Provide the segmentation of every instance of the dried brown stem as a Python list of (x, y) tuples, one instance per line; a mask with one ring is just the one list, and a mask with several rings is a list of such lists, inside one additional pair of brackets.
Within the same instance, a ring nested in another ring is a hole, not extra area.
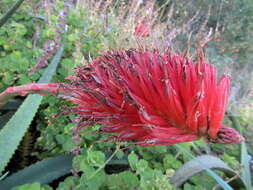
[(45, 8), (47, 21), (49, 25), (52, 25), (51, 18), (51, 13), (50, 2), (48, 0), (44, 0), (44, 6)]
[[(240, 178), (242, 168), (236, 173), (237, 174), (225, 181), (228, 183), (236, 179)], [(219, 188), (220, 186), (220, 184), (216, 184), (213, 188), (212, 190), (215, 190)]]

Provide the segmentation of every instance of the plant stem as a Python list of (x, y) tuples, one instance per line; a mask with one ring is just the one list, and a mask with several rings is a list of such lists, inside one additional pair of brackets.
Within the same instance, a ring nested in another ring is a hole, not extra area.
[(45, 95), (53, 94), (54, 95), (58, 95), (60, 92), (61, 91), (59, 87), (60, 85), (56, 83), (41, 84), (39, 83), (29, 83), (29, 84), (13, 87), (11, 87), (7, 88), (4, 92), (0, 93), (0, 107), (4, 105), (8, 100), (18, 95), (23, 96), (25, 96), (29, 94), (39, 94), (44, 96)]
[(94, 177), (97, 173), (103, 169), (113, 158), (120, 149), (120, 145), (117, 145), (116, 149), (111, 156), (107, 159), (105, 163), (101, 166), (88, 178), (89, 180)]

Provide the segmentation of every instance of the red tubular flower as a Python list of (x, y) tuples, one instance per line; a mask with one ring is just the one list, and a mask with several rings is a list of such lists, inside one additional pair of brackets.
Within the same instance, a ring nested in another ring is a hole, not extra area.
[(156, 52), (130, 50), (128, 51), (113, 51), (109, 52), (105, 55), (101, 56), (89, 63), (86, 63), (76, 69), (77, 76), (71, 77), (72, 83), (64, 87), (68, 95), (67, 99), (71, 101), (78, 106), (71, 108), (70, 112), (78, 114), (83, 121), (80, 126), (83, 127), (96, 123), (102, 125), (101, 131), (107, 133), (114, 133), (117, 140), (122, 141), (132, 141), (133, 143), (145, 146), (160, 145), (168, 145), (197, 140), (202, 137), (206, 137), (207, 141), (211, 142), (226, 143), (238, 143), (244, 139), (233, 129), (222, 125), (222, 121), (226, 107), (230, 85), (230, 81), (229, 76), (223, 75), (217, 83), (216, 78), (216, 69), (214, 65), (207, 64), (203, 59), (197, 59), (199, 60), (196, 64), (186, 57), (169, 53), (162, 54)]
[(144, 23), (140, 23), (135, 26), (134, 34), (139, 37), (145, 37), (149, 36), (150, 31), (150, 27), (146, 24)]

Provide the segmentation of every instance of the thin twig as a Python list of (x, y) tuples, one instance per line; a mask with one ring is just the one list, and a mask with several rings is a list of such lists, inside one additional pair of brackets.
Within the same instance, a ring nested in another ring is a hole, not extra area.
[(50, 5), (48, 0), (44, 0), (44, 4), (46, 15), (46, 21), (47, 21), (49, 26), (52, 25), (51, 18), (51, 10)]
[(220, 4), (219, 9), (218, 17), (215, 29), (215, 34), (214, 35), (216, 39), (217, 35), (219, 29), (220, 23), (221, 13), (223, 5), (223, 0), (222, 0)]
[(107, 159), (105, 163), (96, 170), (93, 174), (94, 175), (92, 175), (87, 179), (89, 180), (94, 177), (97, 173), (103, 169), (113, 158), (120, 149), (120, 145), (117, 145), (116, 149), (111, 156)]
[[(241, 172), (242, 172), (242, 168), (236, 173), (237, 174), (225, 181), (228, 183), (238, 178), (240, 178)], [(212, 189), (213, 190), (215, 190), (219, 188), (220, 186), (220, 184), (216, 184)]]

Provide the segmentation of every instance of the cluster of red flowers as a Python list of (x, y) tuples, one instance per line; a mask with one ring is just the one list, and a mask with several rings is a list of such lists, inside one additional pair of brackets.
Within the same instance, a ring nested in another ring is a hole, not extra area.
[(95, 59), (89, 63), (85, 63), (76, 69), (76, 76), (70, 77), (72, 82), (64, 87), (68, 95), (67, 99), (73, 102), (76, 106), (71, 108), (70, 112), (78, 114), (82, 121), (78, 127), (85, 127), (96, 123), (102, 125), (101, 131), (107, 133), (115, 133), (113, 137), (120, 141), (130, 141), (133, 143), (145, 146), (160, 145), (169, 145), (184, 142), (193, 141), (205, 136), (208, 142), (227, 143), (237, 143), (244, 139), (232, 128), (222, 125), (222, 120), (224, 116), (230, 85), (230, 77), (224, 74), (218, 82), (216, 78), (216, 69), (214, 65), (208, 64), (202, 59), (198, 59), (197, 63), (183, 56), (170, 53), (161, 54), (157, 51), (144, 51), (130, 50), (128, 51), (112, 51)]

